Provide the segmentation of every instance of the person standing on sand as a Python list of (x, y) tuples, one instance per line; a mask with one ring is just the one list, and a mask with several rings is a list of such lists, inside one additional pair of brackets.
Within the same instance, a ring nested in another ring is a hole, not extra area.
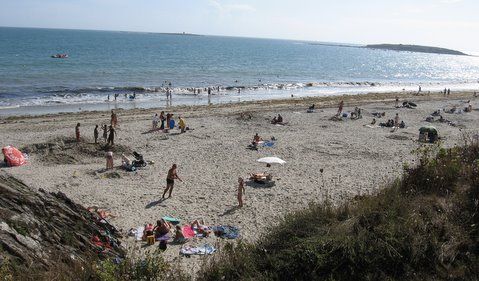
[(80, 142), (80, 123), (77, 123), (76, 128), (75, 126), (76, 141), (79, 142)]
[(342, 112), (343, 110), (344, 102), (342, 99), (339, 104), (338, 111), (337, 115), (339, 116)]
[(398, 108), (399, 106), (399, 100), (398, 96), (396, 96), (395, 101), (395, 107)]
[(398, 128), (399, 130), (399, 123), (400, 125), (399, 120), (399, 116), (397, 112), (394, 120), (394, 127), (393, 131), (397, 130)]
[(98, 128), (100, 126), (96, 125), (94, 131), (94, 140), (96, 145), (98, 142), (99, 133)]
[(111, 126), (116, 127), (117, 127), (118, 122), (118, 118), (116, 113), (112, 110), (111, 111)]
[(109, 129), (109, 133), (108, 140), (107, 144), (113, 146), (114, 144), (114, 138), (116, 134), (116, 131), (112, 125), (110, 125)]
[(237, 195), (238, 203), (240, 208), (243, 207), (243, 196), (245, 193), (244, 181), (243, 178), (239, 177), (238, 180), (238, 184)]
[(107, 142), (108, 134), (108, 128), (106, 124), (104, 124), (102, 128), (103, 128), (103, 136), (104, 142)]
[(182, 182), (182, 181), (177, 174), (176, 168), (177, 170), (177, 165), (175, 164), (173, 164), (171, 168), (170, 168), (168, 172), (166, 181), (167, 183), (166, 187), (162, 196), (163, 200), (165, 198), (165, 194), (169, 191), (168, 199), (169, 197), (170, 199), (174, 186), (174, 180), (177, 179)]
[(111, 151), (107, 151), (105, 155), (106, 159), (106, 167), (107, 171), (109, 169), (113, 169), (113, 152)]

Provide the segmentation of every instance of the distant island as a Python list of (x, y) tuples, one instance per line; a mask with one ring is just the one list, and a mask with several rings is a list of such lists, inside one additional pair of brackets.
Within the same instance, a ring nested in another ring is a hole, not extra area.
[(407, 51), (411, 52), (430, 53), (439, 54), (458, 55), (467, 56), (469, 55), (459, 51), (443, 48), (426, 46), (414, 45), (392, 44), (374, 44), (370, 45), (366, 45), (365, 47), (371, 49), (391, 50), (396, 51)]

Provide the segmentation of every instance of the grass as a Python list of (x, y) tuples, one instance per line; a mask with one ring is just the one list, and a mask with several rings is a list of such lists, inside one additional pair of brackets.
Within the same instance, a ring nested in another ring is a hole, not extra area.
[(479, 144), (474, 142), (466, 142), (463, 147), (444, 149), (437, 146), (426, 146), (418, 151), (419, 165), (411, 169), (405, 164), (403, 178), (392, 183), (377, 195), (358, 197), (348, 204), (335, 208), (327, 204), (314, 204), (305, 210), (286, 216), (280, 224), (254, 244), (241, 243), (228, 245), (205, 265), (199, 274), (199, 280), (432, 280), (469, 280), (479, 277), (479, 220)]

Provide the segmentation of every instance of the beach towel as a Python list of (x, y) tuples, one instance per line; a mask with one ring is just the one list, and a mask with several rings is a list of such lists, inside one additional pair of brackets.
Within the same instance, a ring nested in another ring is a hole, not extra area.
[(264, 141), (261, 145), (264, 147), (273, 147), (275, 144), (275, 142), (271, 141)]
[(193, 229), (192, 229), (190, 225), (186, 225), (182, 227), (182, 231), (185, 238), (191, 238), (195, 237), (195, 233)]
[(158, 241), (167, 241), (171, 238), (170, 237), (168, 233), (162, 236), (155, 237), (155, 240)]
[(194, 255), (208, 255), (213, 253), (217, 250), (214, 247), (208, 244), (205, 244), (201, 246), (191, 246), (187, 245), (183, 246), (180, 250), (180, 254), (183, 255), (187, 256)]
[(239, 230), (237, 227), (226, 225), (220, 225), (218, 226), (214, 226), (213, 229), (214, 234), (218, 237), (224, 238), (227, 239), (235, 239), (239, 238), (240, 235)]
[(138, 241), (142, 241), (143, 233), (145, 228), (143, 227), (145, 226), (139, 226), (141, 227), (137, 227), (135, 235), (135, 239)]
[(163, 216), (165, 217), (162, 217), (162, 219), (174, 225), (176, 225), (180, 223), (180, 220), (179, 219), (167, 216)]
[(7, 146), (2, 148), (2, 152), (4, 156), (7, 166), (11, 167), (20, 166), (26, 164), (26, 160), (23, 154), (16, 148), (12, 146)]

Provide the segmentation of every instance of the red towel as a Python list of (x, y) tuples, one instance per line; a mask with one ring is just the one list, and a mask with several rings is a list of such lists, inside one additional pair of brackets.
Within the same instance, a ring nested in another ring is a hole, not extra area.
[(190, 225), (186, 225), (182, 227), (182, 231), (185, 238), (191, 238), (195, 237), (195, 233), (193, 229), (192, 229)]

